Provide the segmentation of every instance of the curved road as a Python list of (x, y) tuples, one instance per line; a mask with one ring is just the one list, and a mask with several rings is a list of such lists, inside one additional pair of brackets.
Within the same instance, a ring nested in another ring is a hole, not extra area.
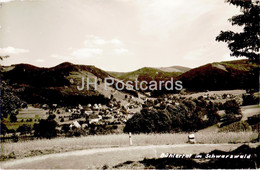
[(7, 169), (9, 168), (14, 169), (18, 168), (27, 169), (49, 169), (53, 168), (57, 169), (61, 168), (72, 169), (78, 168), (76, 169), (97, 168), (102, 168), (105, 164), (111, 167), (120, 163), (127, 161), (137, 161), (142, 160), (145, 158), (159, 158), (162, 153), (196, 154), (204, 152), (209, 152), (215, 149), (229, 151), (235, 149), (242, 144), (178, 144), (176, 145), (159, 145), (139, 146), (117, 147), (113, 148), (91, 149), (52, 154), (32, 157), (22, 159), (3, 162), (1, 164), (1, 168)]

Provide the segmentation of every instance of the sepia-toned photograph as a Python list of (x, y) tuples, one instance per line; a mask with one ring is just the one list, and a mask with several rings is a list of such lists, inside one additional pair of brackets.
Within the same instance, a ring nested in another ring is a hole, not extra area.
[(1, 127), (0, 138), (1, 144), (0, 169), (260, 169), (260, 120), (259, 63), (260, 51), (260, 0), (254, 0), (85, 0), (0, 0), (0, 97)]

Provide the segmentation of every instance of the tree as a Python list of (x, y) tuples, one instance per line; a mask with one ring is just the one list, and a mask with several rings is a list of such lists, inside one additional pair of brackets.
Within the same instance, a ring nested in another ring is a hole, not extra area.
[(1, 132), (1, 135), (5, 136), (5, 135), (9, 130), (6, 126), (6, 125), (1, 122), (0, 128)]
[[(10, 122), (15, 122), (17, 121), (17, 117), (15, 116), (19, 113), (18, 111), (21, 107), (22, 102), (18, 96), (16, 95), (15, 90), (4, 81), (1, 81), (0, 89), (1, 93), (0, 107), (1, 115), (1, 126), (4, 127), (5, 127), (4, 122), (4, 118), (8, 118), (9, 115)], [(11, 132), (9, 131), (3, 131), (3, 135), (4, 134), (7, 132)]]
[(153, 109), (146, 109), (146, 108), (141, 110), (141, 113), (137, 113), (131, 118), (126, 122), (126, 125), (124, 129), (124, 132), (141, 133), (148, 133), (157, 132), (155, 133), (164, 132), (168, 132), (170, 131), (172, 122), (171, 122), (168, 111), (165, 111)]
[(6, 55), (4, 56), (0, 56), (0, 60), (2, 60), (9, 57), (10, 56)]
[(15, 113), (14, 115), (13, 112), (10, 116), (10, 122), (13, 123), (17, 122), (17, 118)]
[[(1, 81), (0, 88), (0, 97), (1, 95), (0, 103), (1, 121), (1, 127), (6, 127), (6, 124), (5, 126), (4, 122), (3, 118), (8, 118), (6, 117), (10, 116), (10, 120), (11, 122), (15, 122), (17, 121), (17, 117), (16, 116), (18, 113), (18, 109), (21, 108), (22, 102), (18, 96), (17, 97), (16, 92), (11, 86), (10, 87), (6, 81), (0, 79), (0, 83)], [(4, 134), (9, 131), (5, 129), (3, 129), (3, 132), (1, 128), (1, 134)], [(10, 56), (0, 56), (0, 60), (2, 60), (9, 57)], [(0, 65), (0, 78), (2, 77), (2, 71), (3, 69)]]
[(238, 104), (236, 100), (229, 100), (225, 102), (224, 105), (225, 112), (226, 114), (230, 114), (241, 115), (242, 114), (241, 111), (240, 105)]
[(237, 102), (236, 100), (229, 100), (224, 103), (224, 107), (226, 115), (223, 117), (225, 121), (221, 124), (221, 128), (223, 126), (225, 126), (231, 123), (241, 120), (242, 116), (242, 114), (240, 106)]
[(56, 128), (58, 124), (57, 123), (54, 119), (55, 119), (55, 115), (50, 115), (46, 120), (44, 119), (40, 120), (39, 124), (34, 124), (34, 128), (33, 126), (34, 132), (34, 136), (38, 137), (42, 137), (49, 138), (49, 139), (57, 136), (57, 133)]
[(8, 84), (6, 82), (2, 81), (1, 86), (1, 117), (6, 118), (10, 115), (14, 114), (15, 115), (17, 114), (17, 110), (22, 107), (21, 106), (22, 102), (18, 96), (17, 96), (12, 88), (13, 87), (8, 86)]
[(69, 125), (70, 126), (69, 124), (65, 124), (62, 126), (62, 131), (63, 129), (64, 133), (67, 133), (70, 129)]
[(222, 41), (227, 43), (228, 47), (231, 51), (231, 56), (242, 57), (242, 56), (246, 57), (252, 62), (259, 63), (259, 56), (260, 56), (259, 52), (260, 32), (259, 33), (260, 28), (259, 24), (260, 12), (260, 5), (259, 0), (255, 0), (254, 2), (251, 0), (227, 0), (227, 2), (233, 5), (240, 7), (242, 14), (236, 15), (229, 19), (229, 21), (233, 25), (243, 26), (243, 32), (238, 33), (231, 31), (221, 31), (221, 32), (216, 38), (217, 41)]
[(31, 132), (32, 128), (30, 125), (24, 124), (20, 126), (19, 126), (17, 130), (16, 131), (21, 133), (21, 135), (26, 134)]

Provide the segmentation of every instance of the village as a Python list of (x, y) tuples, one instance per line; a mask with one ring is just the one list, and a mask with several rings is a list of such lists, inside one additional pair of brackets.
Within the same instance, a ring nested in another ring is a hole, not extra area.
[[(226, 94), (204, 93), (204, 95), (184, 95), (174, 94), (166, 95), (162, 97), (158, 98), (153, 98), (148, 96), (142, 97), (143, 103), (134, 100), (132, 96), (126, 95), (125, 99), (124, 99), (127, 104), (123, 105), (121, 101), (117, 101), (116, 99), (112, 99), (107, 105), (97, 104), (91, 104), (83, 105), (79, 104), (78, 106), (72, 107), (58, 107), (57, 104), (52, 104), (52, 106), (46, 114), (47, 115), (54, 114), (56, 115), (55, 120), (59, 123), (58, 130), (62, 133), (63, 126), (69, 126), (70, 129), (88, 129), (92, 126), (112, 125), (110, 126), (116, 125), (116, 130), (111, 133), (122, 133), (126, 122), (135, 114), (140, 112), (143, 108), (150, 108), (148, 109), (157, 108), (165, 108), (169, 105), (179, 105), (180, 101), (185, 100), (202, 99), (206, 101), (216, 102), (223, 103), (227, 100), (235, 100), (241, 105), (243, 100), (242, 99), (242, 94)], [(45, 104), (41, 107), (46, 110), (49, 107)]]
[[(18, 117), (16, 124), (18, 124), (18, 128), (10, 128), (13, 126), (7, 126), (8, 130), (4, 137), (11, 141), (13, 136), (22, 140), (32, 140), (47, 135), (45, 134), (40, 135), (36, 133), (37, 129), (36, 128), (41, 121), (51, 119), (55, 121), (56, 135), (49, 137), (67, 137), (91, 135), (114, 134), (119, 134), (124, 133), (124, 129), (128, 120), (134, 116), (140, 114), (143, 109), (154, 110), (166, 110), (170, 107), (179, 107), (182, 103), (186, 101), (190, 102), (198, 100), (208, 103), (213, 103), (219, 109), (218, 114), (223, 117), (224, 113), (223, 107), (225, 102), (229, 100), (234, 100), (241, 106), (247, 103), (243, 103), (248, 94), (247, 94), (242, 90), (235, 90), (231, 91), (225, 91), (219, 92), (215, 91), (196, 93), (181, 92), (180, 94), (167, 94), (160, 97), (151, 97), (149, 93), (135, 97), (131, 95), (125, 95), (124, 99), (119, 101), (111, 96), (110, 101), (106, 104), (97, 103), (84, 105), (80, 104), (72, 106), (62, 106), (58, 104), (38, 104), (28, 105), (28, 107), (20, 110), (17, 117)], [(50, 125), (47, 124), (43, 129), (44, 129)]]
[(112, 125), (110, 126), (116, 125), (116, 127), (122, 127), (121, 132), (124, 125), (127, 121), (129, 119), (136, 113), (140, 112), (142, 108), (142, 103), (135, 101), (132, 96), (125, 95), (125, 99), (128, 103), (124, 105), (119, 101), (112, 99), (109, 103), (105, 105), (100, 104), (91, 104), (83, 105), (79, 104), (78, 106), (60, 107), (56, 104), (52, 104), (51, 108), (48, 107), (47, 104), (42, 105), (42, 108), (47, 110), (49, 108), (45, 115), (49, 115), (53, 114), (56, 116), (55, 119), (59, 125), (58, 130), (62, 131), (63, 126), (69, 126), (70, 129), (87, 129), (91, 126)]

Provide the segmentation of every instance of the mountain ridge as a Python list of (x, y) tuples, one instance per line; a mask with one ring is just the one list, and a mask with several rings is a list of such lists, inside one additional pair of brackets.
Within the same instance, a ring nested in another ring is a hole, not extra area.
[[(129, 80), (147, 81), (148, 82), (152, 80), (159, 81), (166, 81), (172, 79), (182, 81), (184, 88), (189, 91), (221, 90), (240, 89), (252, 88), (252, 85), (258, 85), (258, 74), (253, 74), (252, 70), (259, 69), (259, 65), (250, 63), (246, 60), (236, 60), (234, 61), (215, 62), (185, 71), (188, 67), (183, 67), (184, 68), (183, 72), (165, 72), (157, 68), (145, 67), (139, 69), (132, 72), (122, 73), (113, 73), (105, 71), (92, 65), (81, 65), (65, 62), (50, 68), (39, 67), (25, 63), (8, 66), (2, 66), (2, 80), (10, 82), (11, 86), (15, 89), (20, 89), (20, 96), (31, 102), (75, 103), (82, 101), (91, 103), (93, 101), (108, 102), (112, 94), (118, 101), (123, 100), (126, 95), (131, 95), (138, 99), (144, 93), (141, 91), (137, 91), (117, 90), (113, 84), (108, 90), (104, 90), (104, 79), (107, 77), (112, 77), (115, 79), (115, 83), (119, 81), (125, 82)], [(96, 78), (99, 84), (97, 89), (94, 89), (92, 85), (90, 90), (86, 90), (80, 91), (76, 89), (81, 83), (82, 76), (86, 80), (88, 77), (92, 83)], [(164, 91), (156, 93), (158, 94), (162, 94), (166, 92)], [(168, 93), (177, 93), (175, 92), (170, 92)], [(182, 66), (176, 66), (181, 68)]]
[(233, 61), (229, 61), (215, 62), (204, 65), (190, 70), (179, 76), (177, 79), (182, 81), (186, 88), (192, 90), (221, 90), (225, 89), (226, 90), (232, 89), (251, 88), (256, 88), (252, 85), (258, 85), (258, 75), (260, 74), (253, 71), (260, 67), (258, 64), (248, 63), (248, 60), (235, 60)]

